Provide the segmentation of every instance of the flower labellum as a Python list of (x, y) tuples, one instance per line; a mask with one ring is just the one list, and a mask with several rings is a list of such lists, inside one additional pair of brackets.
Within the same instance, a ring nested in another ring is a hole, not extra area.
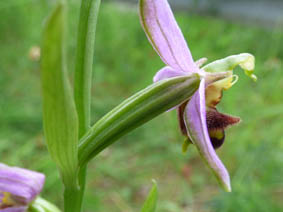
[(41, 191), (44, 185), (45, 177), (43, 174), (25, 169), (16, 167), (10, 167), (4, 164), (0, 163), (0, 212), (24, 212), (27, 210), (28, 206), (36, 197)]
[(186, 138), (183, 147), (184, 152), (189, 144), (193, 143), (197, 148), (201, 156), (215, 175), (221, 186), (227, 191), (231, 191), (230, 178), (228, 172), (223, 164), (214, 150), (218, 148), (224, 143), (225, 135), (224, 129), (239, 122), (240, 118), (221, 113), (217, 111), (216, 106), (221, 100), (223, 91), (228, 89), (237, 82), (238, 77), (233, 74), (233, 69), (238, 65), (244, 70), (247, 75), (256, 81), (256, 77), (253, 73), (255, 60), (253, 55), (245, 53), (230, 56), (220, 60), (215, 61), (207, 65), (203, 66), (207, 59), (203, 58), (195, 62), (192, 57), (191, 53), (180, 29), (175, 19), (167, 0), (140, 0), (140, 21), (149, 41), (166, 66), (157, 72), (153, 79), (155, 82), (174, 77), (186, 76), (195, 73), (200, 75), (201, 79), (199, 88), (190, 99), (178, 107), (178, 115), (181, 131)]

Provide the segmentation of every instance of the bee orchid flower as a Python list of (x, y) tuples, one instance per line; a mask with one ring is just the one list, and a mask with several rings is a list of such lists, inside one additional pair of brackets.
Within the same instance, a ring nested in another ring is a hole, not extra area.
[(154, 78), (154, 82), (169, 78), (189, 75), (193, 73), (199, 74), (201, 78), (199, 88), (188, 101), (178, 106), (178, 113), (180, 126), (182, 133), (186, 136), (186, 140), (194, 144), (197, 148), (201, 156), (213, 172), (222, 187), (227, 191), (231, 191), (230, 179), (229, 174), (225, 167), (217, 155), (215, 149), (221, 146), (224, 141), (225, 136), (224, 131), (227, 127), (239, 122), (240, 118), (221, 113), (217, 111), (216, 106), (221, 100), (223, 90), (227, 90), (237, 81), (238, 77), (233, 74), (233, 69), (238, 65), (245, 70), (245, 73), (254, 79), (253, 71), (254, 67), (254, 58), (251, 54), (245, 53), (228, 57), (211, 63), (202, 67), (206, 60), (205, 58), (195, 62), (193, 59), (187, 44), (179, 27), (175, 19), (167, 0), (140, 0), (139, 11), (140, 9), (140, 21), (149, 41), (166, 66), (157, 72)]
[(26, 212), (29, 205), (37, 196), (41, 191), (43, 187), (45, 179), (44, 175), (40, 173), (16, 167), (10, 167), (4, 164), (0, 163), (0, 212)]

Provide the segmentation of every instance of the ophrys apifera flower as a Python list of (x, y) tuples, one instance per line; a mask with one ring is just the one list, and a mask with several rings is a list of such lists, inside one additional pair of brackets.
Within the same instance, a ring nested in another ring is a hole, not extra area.
[(250, 54), (246, 53), (235, 55), (216, 61), (205, 66), (201, 66), (205, 63), (206, 59), (202, 59), (196, 62), (193, 59), (187, 44), (171, 10), (167, 0), (140, 0), (140, 19), (144, 30), (151, 44), (166, 66), (156, 73), (154, 77), (154, 82), (169, 78), (189, 75), (193, 73), (198, 73), (201, 78), (199, 88), (191, 98), (178, 107), (178, 113), (181, 129), (183, 133), (187, 138), (187, 142), (192, 142), (197, 148), (200, 154), (209, 167), (210, 167), (220, 183), (226, 191), (231, 191), (230, 179), (229, 174), (225, 167), (217, 155), (215, 149), (221, 146), (224, 141), (225, 136), (224, 131), (228, 126), (238, 123), (240, 118), (221, 113), (217, 111), (216, 106), (221, 100), (223, 90), (227, 90), (237, 81), (238, 77), (233, 74), (233, 69), (238, 65), (244, 70), (246, 74), (254, 79), (257, 78), (253, 75), (254, 63), (254, 57)]

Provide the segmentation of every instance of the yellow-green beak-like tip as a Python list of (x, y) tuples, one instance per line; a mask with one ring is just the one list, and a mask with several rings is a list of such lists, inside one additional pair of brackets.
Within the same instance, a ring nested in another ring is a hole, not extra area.
[(237, 67), (235, 66), (239, 66), (246, 72), (244, 73), (255, 81), (257, 80), (257, 77), (253, 74), (255, 67), (255, 58), (252, 54), (248, 53), (240, 53), (242, 54), (228, 56), (228, 57), (214, 61), (201, 68), (207, 72), (215, 73), (216, 72), (221, 72), (232, 71)]

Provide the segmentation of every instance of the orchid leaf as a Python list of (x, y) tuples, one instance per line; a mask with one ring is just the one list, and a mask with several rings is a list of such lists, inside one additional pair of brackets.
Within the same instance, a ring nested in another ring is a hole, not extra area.
[(92, 71), (93, 66), (94, 46), (95, 38), (96, 26), (100, 4), (101, 0), (84, 0), (81, 4), (80, 17), (78, 33), (77, 50), (76, 60), (75, 77), (74, 83), (75, 101), (78, 114), (79, 124), (79, 138), (89, 129), (90, 125), (90, 103), (91, 93)]
[(239, 65), (245, 72), (245, 74), (252, 78), (252, 79), (256, 81), (257, 78), (256, 77), (253, 73), (255, 66), (255, 59), (253, 55), (248, 53), (243, 53), (241, 54), (229, 56), (225, 58), (218, 60), (215, 61), (206, 65), (201, 69), (203, 69), (208, 72), (219, 72), (232, 71), (235, 67)]
[(79, 147), (79, 159), (80, 165), (84, 165), (92, 158), (104, 149), (116, 141), (122, 136), (138, 127), (164, 112), (184, 102), (190, 98), (198, 88), (200, 81), (198, 74), (187, 75), (187, 76), (171, 78), (157, 82), (148, 87), (126, 100), (107, 114), (96, 123), (81, 140)]
[(158, 195), (157, 184), (155, 180), (152, 180), (153, 184), (153, 185), (145, 202), (144, 203), (143, 208), (142, 206), (141, 212), (155, 212), (157, 204)]
[(66, 21), (65, 3), (60, 2), (46, 22), (43, 34), (42, 50), (41, 73), (43, 104), (43, 122), (46, 141), (51, 156), (59, 168), (65, 185), (68, 186), (75, 186), (78, 161), (77, 157), (78, 141), (78, 122), (76, 110), (72, 92), (68, 79), (67, 73), (65, 48), (64, 41)]

